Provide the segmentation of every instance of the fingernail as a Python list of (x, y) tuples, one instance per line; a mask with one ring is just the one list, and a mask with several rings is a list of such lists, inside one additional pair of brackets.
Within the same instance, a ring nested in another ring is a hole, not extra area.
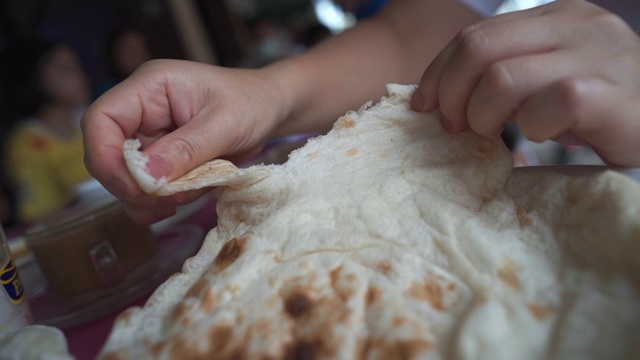
[(453, 125), (451, 121), (447, 118), (446, 117), (442, 117), (442, 124), (446, 131), (451, 133), (452, 131), (453, 133)]
[(415, 111), (422, 111), (424, 106), (425, 100), (424, 96), (420, 90), (416, 90), (411, 100), (411, 108)]
[(151, 155), (148, 163), (147, 164), (147, 169), (150, 174), (154, 177), (158, 179), (170, 175), (170, 164), (162, 157), (158, 155)]

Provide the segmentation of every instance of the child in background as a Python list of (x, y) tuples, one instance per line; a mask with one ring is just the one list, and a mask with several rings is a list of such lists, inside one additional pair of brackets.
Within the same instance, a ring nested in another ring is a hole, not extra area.
[(83, 110), (90, 99), (90, 85), (76, 52), (66, 45), (49, 43), (34, 39), (15, 42), (6, 47), (2, 55), (2, 83), (6, 97), (7, 117), (16, 123), (3, 144), (4, 172), (9, 178), (16, 198), (18, 218), (20, 222), (33, 222), (72, 203), (75, 185), (91, 178), (84, 165), (84, 153), (79, 121)]

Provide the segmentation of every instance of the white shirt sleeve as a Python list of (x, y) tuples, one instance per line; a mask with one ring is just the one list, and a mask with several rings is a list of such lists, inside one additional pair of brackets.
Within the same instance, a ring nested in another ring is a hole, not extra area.
[(483, 17), (489, 17), (495, 14), (496, 10), (503, 4), (504, 0), (457, 0), (468, 7)]

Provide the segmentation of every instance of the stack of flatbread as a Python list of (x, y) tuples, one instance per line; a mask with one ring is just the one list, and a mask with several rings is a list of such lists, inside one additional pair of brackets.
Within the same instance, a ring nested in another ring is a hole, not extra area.
[(162, 195), (204, 186), (224, 186), (218, 205), (219, 226), (210, 231), (200, 252), (185, 263), (184, 268), (161, 285), (143, 308), (132, 308), (121, 314), (101, 354), (103, 359), (457, 359), (631, 359), (640, 352), (640, 184), (612, 171), (585, 178), (538, 172), (513, 173), (510, 153), (501, 142), (488, 140), (469, 131), (451, 135), (442, 128), (438, 112), (426, 114), (412, 112), (408, 105), (415, 86), (388, 85), (387, 95), (374, 106), (369, 104), (340, 118), (329, 134), (313, 139), (292, 154), (286, 164), (241, 168), (217, 159), (173, 182), (153, 179), (146, 171), (146, 157), (136, 149), (140, 144), (130, 140), (125, 146), (125, 156), (132, 174), (146, 191)]

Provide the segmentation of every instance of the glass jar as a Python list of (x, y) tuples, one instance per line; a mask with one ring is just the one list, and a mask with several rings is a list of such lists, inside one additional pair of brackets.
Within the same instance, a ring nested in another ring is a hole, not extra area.
[(32, 323), (32, 319), (22, 282), (20, 278), (16, 264), (9, 249), (5, 235), (1, 225), (0, 226), (0, 282), (2, 286), (2, 290), (0, 290), (0, 332), (10, 331), (22, 328)]

